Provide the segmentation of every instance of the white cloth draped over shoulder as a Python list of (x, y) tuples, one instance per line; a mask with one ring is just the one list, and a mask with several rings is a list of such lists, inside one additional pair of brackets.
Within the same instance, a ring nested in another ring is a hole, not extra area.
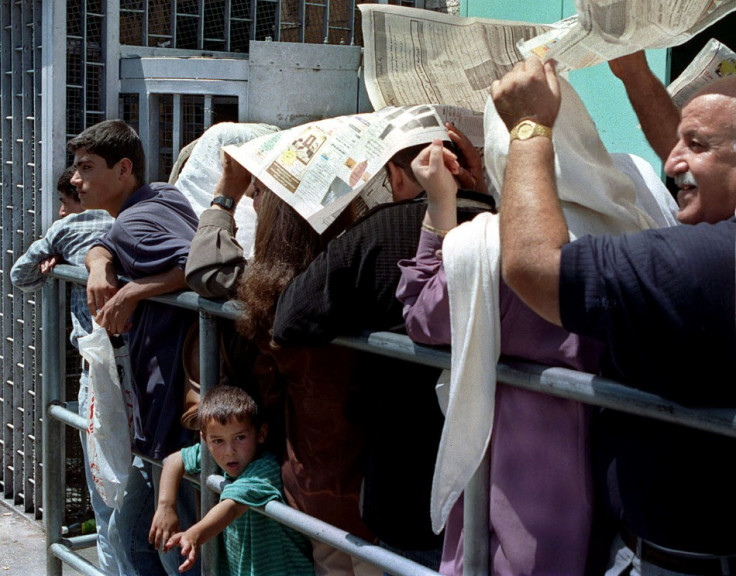
[[(501, 349), (499, 313), (500, 245), (497, 215), (483, 214), (449, 232), (443, 244), (443, 259), (447, 276), (452, 332), (452, 365), (448, 397), (439, 401), (446, 402), (446, 416), (434, 476), (431, 503), (432, 528), (438, 533), (444, 526), (451, 508), (465, 488), (489, 446), (493, 424), (497, 363)], [(610, 155), (601, 141), (593, 121), (574, 89), (561, 77), (562, 103), (553, 134), (557, 188), (572, 239), (588, 234), (626, 233), (676, 224), (676, 204), (649, 164), (639, 158), (624, 154)], [(509, 138), (508, 132), (489, 97), (485, 113), (485, 164), (494, 188), (501, 191), (508, 152)]]

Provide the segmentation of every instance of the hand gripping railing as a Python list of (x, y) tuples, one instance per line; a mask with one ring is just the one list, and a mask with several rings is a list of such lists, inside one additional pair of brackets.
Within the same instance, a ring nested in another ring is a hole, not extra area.
[[(61, 331), (65, 311), (60, 310), (58, 280), (45, 283), (43, 299), (43, 402), (48, 416), (43, 423), (43, 514), (46, 527), (48, 575), (61, 575), (61, 560), (85, 574), (101, 575), (95, 567), (73, 551), (86, 537), (63, 539), (61, 535), (61, 516), (63, 509), (62, 485), (58, 480), (63, 474), (60, 445), (63, 441), (62, 423), (85, 429), (85, 420), (61, 406), (60, 365), (63, 347)], [(611, 380), (563, 368), (552, 368), (532, 363), (504, 360), (497, 367), (497, 380), (505, 384), (612, 409), (683, 425), (736, 438), (736, 408), (689, 408), (652, 394), (633, 389)], [(433, 575), (437, 573), (280, 503), (272, 502), (258, 511), (297, 530), (375, 565), (396, 576)], [(464, 541), (464, 572), (466, 576), (487, 575), (489, 558), (488, 535), (488, 462), (486, 457), (465, 491)], [(217, 317), (236, 319), (239, 310), (234, 303), (204, 299), (192, 292), (182, 292), (152, 298), (157, 301), (200, 312), (200, 370), (202, 394), (218, 382), (218, 334)], [(451, 368), (449, 351), (417, 345), (405, 336), (386, 332), (375, 332), (336, 338), (335, 344), (444, 369)], [(201, 490), (203, 511), (208, 510), (215, 502), (223, 478), (215, 475), (214, 463), (203, 450), (202, 476), (210, 490)], [(81, 268), (59, 265), (51, 275), (57, 279), (86, 284), (87, 274)], [(213, 546), (206, 546), (203, 555), (203, 570), (214, 565)]]

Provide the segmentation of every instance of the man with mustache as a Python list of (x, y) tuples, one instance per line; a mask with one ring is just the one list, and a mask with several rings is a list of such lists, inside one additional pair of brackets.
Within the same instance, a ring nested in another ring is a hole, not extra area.
[[(613, 72), (622, 79), (653, 149), (666, 159), (665, 170), (677, 183), (680, 226), (621, 236), (587, 236), (571, 242), (557, 196), (551, 135), (561, 98), (553, 63), (531, 57), (491, 86), (494, 102), (511, 135), (501, 214), (502, 273), (507, 284), (540, 316), (568, 330), (598, 339), (608, 345), (602, 373), (633, 386), (688, 405), (736, 406), (736, 392), (730, 382), (736, 366), (735, 308), (736, 173), (736, 77), (720, 79), (700, 90), (680, 112), (671, 102), (665, 90), (647, 69), (642, 53), (612, 64)], [(599, 495), (618, 533), (607, 574), (730, 574), (736, 571), (736, 496), (733, 489), (736, 476), (726, 460), (736, 447), (734, 439), (603, 408), (594, 418), (593, 447)]]

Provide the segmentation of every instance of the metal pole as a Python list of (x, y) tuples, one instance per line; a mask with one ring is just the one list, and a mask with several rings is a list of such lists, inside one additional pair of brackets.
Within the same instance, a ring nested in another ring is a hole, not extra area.
[[(99, 570), (99, 568), (84, 558), (62, 545), (57, 543), (52, 545), (49, 552), (52, 553), (59, 563), (63, 562), (83, 574), (93, 576), (105, 576), (105, 573)], [(48, 570), (46, 574), (51, 574)]]
[[(216, 317), (200, 310), (199, 317), (200, 342), (199, 346), (200, 354), (200, 392), (201, 396), (216, 386), (219, 380), (219, 329)], [(202, 439), (200, 485), (204, 486), (207, 477), (217, 473), (217, 467)], [(215, 539), (203, 545), (202, 558), (202, 574), (214, 573), (216, 562), (216, 552)], [(217, 495), (203, 488), (200, 493), (201, 511), (203, 517), (218, 501)]]
[(478, 467), (464, 491), (463, 526), (464, 537), (463, 550), (464, 557), (463, 564), (463, 576), (487, 576), (489, 572), (489, 557), (490, 553), (489, 542), (490, 527), (489, 523), (490, 501), (490, 470), (489, 451), (488, 448)]
[(51, 279), (44, 285), (42, 297), (43, 336), (42, 357), (43, 376), (42, 381), (42, 403), (44, 407), (43, 430), (43, 516), (46, 535), (47, 557), (47, 576), (62, 576), (62, 563), (52, 552), (52, 545), (61, 541), (63, 498), (63, 485), (60, 481), (64, 476), (62, 456), (63, 452), (62, 447), (65, 438), (62, 424), (47, 412), (51, 406), (61, 403), (60, 348), (59, 280)]

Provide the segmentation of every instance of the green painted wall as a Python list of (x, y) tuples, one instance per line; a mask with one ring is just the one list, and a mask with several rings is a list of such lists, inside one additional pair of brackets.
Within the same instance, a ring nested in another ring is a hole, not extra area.
[[(662, 163), (646, 142), (635, 115), (628, 101), (623, 85), (610, 71), (607, 65), (603, 64), (590, 68), (571, 72), (569, 78), (571, 84), (575, 87), (597, 125), (604, 143), (610, 152), (624, 152), (636, 154), (648, 160), (657, 172), (662, 173)], [(574, 0), (515, 0), (511, 3), (500, 0), (461, 0), (460, 15), (468, 17), (478, 17), (544, 23), (552, 23), (575, 13)], [(667, 50), (647, 51), (647, 57), (652, 70), (664, 81), (668, 76), (668, 57)]]

